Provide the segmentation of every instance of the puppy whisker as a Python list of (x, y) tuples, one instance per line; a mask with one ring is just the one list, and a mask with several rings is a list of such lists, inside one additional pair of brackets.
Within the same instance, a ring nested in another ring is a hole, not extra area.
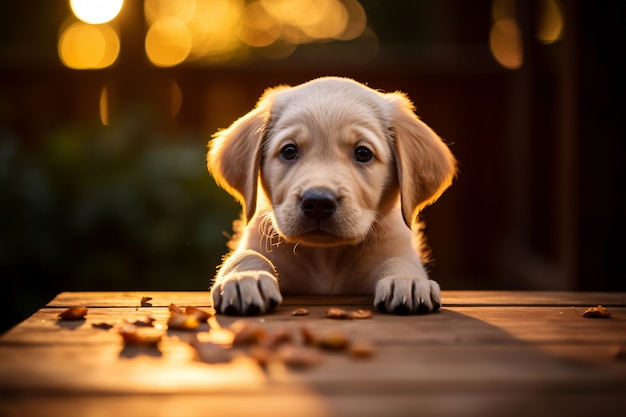
[(272, 252), (274, 248), (279, 247), (283, 242), (283, 240), (278, 233), (275, 228), (271, 217), (271, 213), (265, 213), (259, 223), (260, 246), (265, 246), (266, 252)]

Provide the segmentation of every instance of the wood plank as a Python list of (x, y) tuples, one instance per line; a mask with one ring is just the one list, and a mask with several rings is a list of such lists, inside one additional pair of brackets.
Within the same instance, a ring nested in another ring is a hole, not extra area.
[(324, 395), (311, 389), (304, 389), (300, 392), (285, 394), (271, 392), (262, 394), (232, 395), (141, 395), (137, 396), (121, 395), (91, 395), (67, 397), (36, 394), (0, 397), (0, 416), (72, 417), (99, 416), (166, 417), (178, 416), (193, 417), (213, 417), (218, 416), (241, 417), (371, 417), (390, 416), (397, 417), (422, 415), (432, 417), (463, 417), (467, 416), (496, 417), (553, 417), (557, 416), (578, 417), (600, 416), (605, 417), (623, 417), (623, 399), (614, 394), (594, 391), (589, 393), (551, 392), (547, 395), (537, 396), (537, 392), (486, 392), (452, 390), (444, 392), (426, 389), (408, 394)]
[(269, 391), (288, 393), (305, 385), (325, 394), (405, 394), (426, 389), (445, 391), (452, 390), (468, 390), (508, 392), (544, 390), (557, 390), (573, 392), (598, 391), (624, 393), (624, 367), (594, 367), (582, 362), (568, 361), (531, 346), (518, 345), (496, 346), (388, 346), (379, 350), (373, 359), (359, 361), (351, 359), (344, 354), (326, 353), (318, 366), (306, 371), (290, 371), (280, 364), (271, 365), (266, 372), (246, 355), (244, 350), (238, 350), (232, 362), (224, 364), (210, 364), (194, 361), (192, 349), (183, 342), (172, 339), (162, 344), (158, 349), (140, 349), (129, 351), (115, 345), (68, 345), (56, 350), (46, 346), (22, 346), (17, 350), (3, 344), (0, 349), (3, 359), (0, 368), (0, 392), (29, 391), (53, 394), (89, 395), (96, 394), (200, 394), (223, 395), (259, 393)]
[(443, 291), (443, 304), (447, 306), (554, 306), (572, 307), (596, 306), (599, 304), (606, 306), (626, 307), (626, 292), (582, 292), (560, 291)]
[[(305, 371), (292, 370), (277, 362), (263, 370), (250, 358), (245, 347), (233, 349), (233, 361), (223, 364), (210, 364), (198, 361), (187, 341), (192, 337), (210, 337), (213, 331), (205, 324), (195, 333), (168, 331), (158, 348), (125, 348), (115, 327), (107, 331), (91, 327), (93, 323), (106, 322), (119, 326), (125, 318), (151, 313), (162, 327), (167, 323), (169, 303), (208, 307), (208, 292), (99, 292), (95, 293), (63, 293), (24, 322), (0, 336), (0, 415), (82, 416), (103, 413), (138, 416), (203, 415), (292, 415), (305, 416), (454, 415), (509, 416), (598, 415), (623, 415), (626, 362), (615, 360), (615, 348), (626, 344), (626, 306), (620, 304), (623, 294), (589, 293), (443, 292), (448, 302), (440, 312), (423, 316), (399, 316), (376, 313), (368, 320), (333, 320), (323, 317), (327, 306), (371, 309), (369, 297), (291, 297), (271, 315), (246, 318), (218, 316), (213, 326), (227, 327), (239, 319), (271, 331), (283, 328), (296, 334), (303, 325), (317, 335), (339, 330), (353, 340), (366, 340), (375, 346), (376, 354), (368, 360), (355, 360), (343, 353), (323, 353), (320, 365)], [(57, 322), (57, 314), (70, 305), (89, 305), (87, 319), (79, 322)], [(587, 306), (608, 305), (612, 313), (611, 319), (586, 319), (581, 316)], [(290, 311), (304, 305), (310, 310), (309, 316), (293, 317)], [(152, 306), (139, 306), (142, 296), (153, 296)]]
[[(295, 317), (291, 315), (292, 307), (281, 306), (275, 313), (259, 317), (244, 318), (218, 315), (217, 320), (222, 327), (228, 327), (236, 321), (245, 321), (271, 330), (281, 328), (296, 332), (303, 326), (316, 333), (323, 333), (332, 330), (341, 331), (353, 339), (368, 340), (380, 345), (400, 344), (463, 345), (499, 345), (529, 343), (594, 345), (599, 344), (611, 345), (626, 343), (626, 308), (611, 308), (612, 317), (608, 319), (587, 319), (582, 317), (583, 307), (566, 308), (556, 307), (457, 307), (445, 308), (434, 314), (418, 316), (397, 316), (375, 312), (370, 320), (332, 320), (324, 317), (326, 306), (309, 306), (309, 316)], [(0, 344), (17, 343), (71, 344), (76, 343), (119, 343), (119, 338), (114, 329), (107, 331), (92, 328), (92, 324), (103, 322), (118, 325), (129, 319), (151, 314), (159, 325), (165, 326), (169, 315), (167, 307), (104, 308), (90, 308), (85, 321), (58, 321), (57, 316), (64, 308), (44, 308), (0, 337)], [(198, 330), (207, 332), (208, 326), (204, 325)]]
[[(118, 324), (128, 317), (150, 310), (159, 324), (164, 324), (169, 314), (166, 308), (92, 308), (84, 322), (57, 322), (56, 317), (61, 308), (45, 308), (0, 338), (0, 389), (36, 389), (48, 391), (115, 393), (120, 392), (193, 392), (197, 390), (216, 393), (265, 390), (268, 383), (287, 387), (304, 383), (320, 389), (331, 386), (336, 388), (362, 386), (363, 390), (378, 391), (383, 387), (393, 387), (394, 392), (405, 389), (418, 389), (438, 383), (442, 386), (509, 386), (513, 389), (528, 388), (538, 384), (582, 388), (590, 384), (610, 389), (623, 382), (624, 363), (613, 361), (611, 348), (626, 343), (626, 309), (616, 309), (613, 319), (601, 320), (584, 319), (576, 312), (554, 307), (519, 307), (502, 310), (498, 307), (472, 307), (445, 309), (439, 313), (425, 316), (397, 316), (377, 314), (370, 320), (331, 320), (323, 317), (324, 306), (313, 306), (308, 317), (292, 317), (289, 308), (280, 307), (276, 314), (242, 320), (264, 327), (269, 331), (280, 328), (296, 332), (303, 324), (318, 336), (328, 331), (341, 331), (353, 340), (365, 340), (374, 344), (378, 354), (370, 361), (356, 362), (343, 355), (324, 354), (324, 364), (302, 375), (288, 372), (266, 375), (242, 352), (237, 350), (232, 364), (212, 365), (197, 362), (187, 341), (191, 336), (187, 332), (170, 331), (158, 349), (125, 349), (115, 329), (107, 331), (93, 328), (91, 324), (103, 321)], [(555, 347), (579, 348), (577, 361), (565, 360)], [(239, 318), (219, 316), (219, 323), (226, 327)], [(605, 366), (596, 369), (587, 365), (601, 360)], [(553, 345), (551, 350), (542, 349), (543, 345)], [(209, 330), (206, 326), (201, 329), (201, 335)]]
[[(613, 306), (626, 307), (626, 293), (620, 292), (547, 292), (525, 291), (443, 291), (442, 295), (444, 306), (560, 306), (569, 307), (594, 306), (601, 304), (608, 307)], [(48, 307), (65, 307), (75, 305), (97, 306), (104, 307), (139, 307), (143, 296), (153, 297), (149, 303), (153, 306), (166, 306), (171, 303), (183, 305), (210, 306), (210, 299), (208, 291), (169, 292), (165, 291), (139, 291), (111, 292), (103, 291), (101, 292), (65, 292), (61, 293), (48, 303)], [(342, 297), (313, 296), (288, 296), (282, 304), (286, 306), (307, 305), (361, 305), (371, 307), (373, 298), (366, 296)]]

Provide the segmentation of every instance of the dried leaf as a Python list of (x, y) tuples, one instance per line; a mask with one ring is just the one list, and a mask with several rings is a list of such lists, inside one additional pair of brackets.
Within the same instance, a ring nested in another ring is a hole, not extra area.
[(105, 322), (101, 322), (99, 323), (92, 323), (92, 327), (95, 328), (104, 330), (108, 330), (114, 327), (114, 325)]
[(151, 316), (153, 315), (149, 314), (145, 315), (137, 318), (127, 318), (126, 317), (125, 322), (129, 324), (132, 324), (139, 327), (151, 327), (153, 326), (156, 319)]
[(266, 367), (267, 365), (275, 356), (271, 350), (264, 346), (255, 345), (249, 348), (248, 354), (252, 359), (256, 361), (258, 365), (262, 367)]
[(318, 338), (318, 342), (319, 346), (325, 349), (330, 350), (345, 350), (349, 346), (350, 342), (348, 337), (342, 333), (338, 332), (328, 332)]
[(141, 298), (141, 305), (144, 306), (150, 306), (152, 305), (148, 302), (150, 301), (154, 298), (151, 297), (145, 296)]
[(278, 329), (268, 333), (266, 332), (259, 337), (259, 343), (269, 348), (274, 348), (282, 344), (286, 343), (290, 343), (293, 341), (294, 337), (292, 333), (284, 329)]
[(372, 311), (360, 309), (357, 310), (352, 312), (348, 313), (349, 318), (354, 319), (368, 319), (372, 317)]
[(155, 346), (162, 340), (162, 332), (153, 328), (139, 328), (131, 324), (124, 324), (119, 328), (119, 333), (123, 340), (125, 345), (129, 346), (130, 345)]
[(85, 306), (79, 306), (77, 307), (71, 307), (66, 310), (62, 312), (58, 315), (59, 319), (64, 320), (83, 320), (87, 314), (88, 310)]
[(601, 305), (596, 306), (598, 307), (592, 307), (588, 309), (583, 313), (583, 317), (588, 318), (609, 318), (611, 315), (610, 311)]
[(212, 314), (199, 308), (191, 306), (187, 306), (185, 310), (185, 314), (188, 315), (194, 316), (199, 322), (207, 322), (209, 318), (210, 318), (214, 315)]
[(309, 314), (309, 313), (308, 309), (304, 308), (298, 308), (294, 310), (291, 312), (292, 316), (305, 316)]
[(327, 318), (338, 319), (345, 319), (350, 318), (348, 312), (345, 310), (338, 308), (328, 308), (325, 313), (325, 314)]
[(281, 346), (276, 353), (276, 357), (286, 365), (291, 368), (302, 369), (308, 369), (321, 363), (322, 357), (318, 351), (310, 347), (294, 345), (289, 344)]
[(266, 336), (266, 332), (264, 328), (243, 321), (239, 321), (232, 324), (229, 329), (234, 333), (233, 345), (247, 345), (259, 343), (260, 340)]
[(173, 313), (168, 320), (167, 325), (169, 329), (181, 330), (190, 331), (195, 330), (199, 327), (200, 323), (195, 316), (188, 315), (184, 314)]
[(170, 303), (170, 304), (168, 307), (169, 312), (172, 314), (184, 314), (183, 310), (179, 307), (176, 305), (172, 303)]
[(318, 344), (317, 338), (308, 328), (304, 326), (300, 328), (300, 332), (302, 339), (302, 340), (305, 345), (314, 346)]
[(196, 350), (196, 355), (199, 360), (203, 362), (215, 364), (216, 363), (226, 363), (231, 361), (232, 359), (230, 352), (218, 345), (210, 342), (201, 342), (196, 339), (189, 343)]
[(349, 353), (352, 357), (360, 359), (364, 359), (372, 357), (374, 354), (374, 347), (371, 343), (364, 341), (356, 341), (350, 344)]

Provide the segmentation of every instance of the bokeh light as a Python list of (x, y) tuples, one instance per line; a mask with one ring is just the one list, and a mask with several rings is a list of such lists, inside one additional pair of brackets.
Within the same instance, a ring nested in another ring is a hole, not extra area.
[(99, 102), (99, 111), (101, 123), (105, 126), (109, 125), (109, 107), (108, 90), (107, 86), (104, 86), (101, 91)]
[(246, 6), (243, 14), (244, 26), (240, 35), (241, 39), (247, 44), (254, 47), (264, 47), (276, 42), (280, 35), (282, 29), (280, 24), (270, 15), (259, 1), (255, 1)]
[(172, 80), (170, 86), (170, 116), (172, 119), (176, 117), (180, 111), (181, 107), (182, 107), (183, 95), (182, 91), (179, 85), (176, 81)]
[(562, 6), (558, 0), (541, 0), (539, 3), (539, 19), (537, 27), (536, 38), (541, 42), (545, 44), (551, 44), (561, 39), (564, 29), (564, 19)]
[[(250, 0), (146, 0), (144, 4), (145, 17), (149, 26), (148, 37), (154, 38), (146, 42), (146, 51), (150, 60), (157, 66), (172, 66), (184, 61), (199, 60), (214, 62), (246, 55), (251, 48), (256, 50), (262, 56), (273, 59), (282, 59), (292, 54), (299, 44), (338, 40), (347, 41), (356, 39), (363, 35), (366, 30), (367, 17), (363, 8), (357, 0)], [(174, 19), (186, 27), (191, 43), (189, 53), (181, 60), (170, 59), (166, 62), (157, 58), (173, 48), (173, 44), (182, 43), (182, 37), (173, 33), (169, 35), (155, 36), (153, 27), (162, 23), (163, 19)]]
[(182, 62), (188, 57), (191, 50), (191, 36), (185, 24), (179, 20), (174, 18), (164, 18), (158, 20), (150, 27), (146, 36), (145, 45), (147, 56), (154, 65), (162, 67), (167, 67), (176, 65)]
[(523, 64), (523, 43), (521, 30), (517, 21), (515, 11), (515, 4), (514, 0), (494, 0), (492, 6), (492, 25), (489, 37), (489, 44), (491, 52), (494, 57), (499, 64), (508, 69), (519, 69)]
[(118, 56), (120, 48), (120, 43), (118, 35), (115, 29), (108, 24), (98, 25), (93, 25), (80, 22), (76, 22), (69, 25), (62, 30), (60, 36), (58, 46), (59, 55), (62, 61), (67, 67), (75, 69), (98, 69), (105, 68), (113, 64), (116, 60)]
[(347, 11), (349, 19), (344, 31), (337, 39), (346, 41), (355, 39), (363, 35), (366, 29), (367, 19), (366, 12), (357, 0), (344, 0), (343, 3)]
[(498, 19), (493, 25), (491, 29), (489, 42), (491, 51), (498, 63), (504, 67), (510, 69), (517, 69), (521, 67), (523, 63), (523, 58), (521, 32), (515, 19)]
[(75, 16), (83, 22), (91, 24), (100, 24), (109, 22), (118, 15), (123, 5), (123, 0), (70, 0), (70, 6)]

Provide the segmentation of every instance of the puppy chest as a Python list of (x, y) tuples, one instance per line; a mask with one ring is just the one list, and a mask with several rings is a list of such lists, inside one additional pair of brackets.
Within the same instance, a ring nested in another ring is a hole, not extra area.
[(287, 260), (283, 258), (275, 260), (275, 264), (279, 277), (279, 285), (282, 292), (286, 294), (352, 295), (361, 294), (371, 294), (373, 290), (373, 284), (370, 277), (363, 269), (358, 259), (347, 256), (337, 256), (330, 253), (325, 256), (308, 256), (304, 254), (290, 256)]

